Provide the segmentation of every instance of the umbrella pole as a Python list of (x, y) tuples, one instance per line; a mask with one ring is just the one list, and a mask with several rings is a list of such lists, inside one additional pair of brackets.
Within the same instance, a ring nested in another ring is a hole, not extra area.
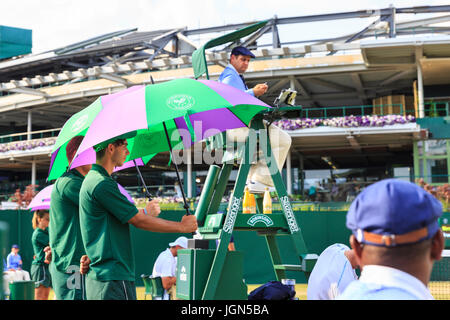
[(153, 200), (152, 199), (152, 197), (150, 193), (151, 192), (149, 192), (144, 180), (139, 168), (135, 160), (133, 160), (134, 163), (137, 170), (139, 176), (144, 187), (146, 196), (148, 197), (149, 201)]
[[(184, 192), (184, 188), (182, 186), (181, 179), (179, 173), (178, 167), (176, 161), (174, 161), (176, 172), (177, 177), (180, 187), (181, 190), (184, 203), (184, 207), (188, 215), (190, 214), (189, 210), (189, 206), (187, 203), (186, 197)], [(169, 150), (172, 157), (172, 147), (170, 141), (170, 140), (166, 126), (165, 122), (163, 122), (165, 133), (169, 147)]]

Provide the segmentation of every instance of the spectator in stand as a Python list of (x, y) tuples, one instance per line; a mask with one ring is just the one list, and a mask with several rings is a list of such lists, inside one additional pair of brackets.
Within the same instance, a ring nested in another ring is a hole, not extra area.
[(308, 192), (308, 196), (310, 200), (311, 201), (316, 201), (317, 191), (317, 187), (315, 185), (311, 185), (311, 187), (310, 187)]
[(337, 198), (339, 193), (339, 189), (338, 185), (337, 185), (335, 180), (333, 180), (331, 187), (330, 196), (331, 194), (331, 201), (337, 201)]
[(355, 184), (352, 182), (349, 187), (347, 193), (346, 203), (347, 202), (352, 202), (355, 198), (357, 194), (357, 192)]
[(181, 198), (182, 197), (182, 193), (181, 188), (177, 180), (174, 184), (174, 188), (176, 195), (177, 198)]
[(171, 243), (169, 243), (169, 248), (159, 254), (158, 258), (156, 259), (152, 273), (152, 277), (161, 277), (162, 283), (164, 290), (163, 300), (173, 300), (176, 295), (176, 277), (177, 257), (177, 253), (179, 249), (186, 249), (188, 241), (186, 237), (182, 236)]
[(159, 186), (159, 187), (156, 193), (156, 196), (159, 197), (163, 196), (164, 191), (164, 187), (163, 186)]

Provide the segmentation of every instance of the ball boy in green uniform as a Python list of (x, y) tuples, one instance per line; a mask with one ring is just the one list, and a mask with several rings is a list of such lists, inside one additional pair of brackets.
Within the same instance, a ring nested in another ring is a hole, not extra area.
[(127, 148), (126, 134), (104, 142), (94, 147), (96, 151), (96, 163), (85, 177), (80, 192), (80, 224), (83, 243), (90, 261), (89, 269), (86, 279), (86, 294), (88, 300), (136, 300), (135, 273), (134, 257), (130, 234), (130, 224), (146, 231), (174, 233), (191, 233), (197, 229), (197, 222), (194, 215), (184, 216), (180, 222), (166, 220), (157, 217), (161, 211), (157, 200), (148, 201), (145, 209), (138, 210), (119, 190), (117, 184), (111, 177), (114, 168), (123, 164), (129, 152)]
[[(90, 169), (92, 165), (85, 165), (70, 170), (64, 173), (55, 183), (51, 194), (49, 235), (50, 237), (50, 246), (52, 253), (52, 261), (50, 265), (50, 270), (53, 281), (53, 288), (57, 300), (85, 300), (84, 276), (80, 274), (80, 259), (85, 253), (82, 241), (79, 220), (79, 194), (81, 186), (85, 176)], [(67, 158), (70, 164), (83, 138), (82, 136), (76, 136), (70, 140), (66, 148)]]

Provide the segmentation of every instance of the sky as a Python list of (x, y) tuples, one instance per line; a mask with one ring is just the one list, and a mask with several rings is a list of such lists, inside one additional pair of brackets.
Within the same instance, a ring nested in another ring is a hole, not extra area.
[[(371, 9), (387, 8), (391, 4), (398, 8), (405, 7), (431, 5), (448, 5), (450, 1), (432, 0), (379, 0), (375, 1), (363, 0), (316, 0), (312, 1), (294, 0), (193, 0), (186, 1), (176, 0), (23, 0), (7, 1), (3, 0), (0, 6), (0, 25), (31, 29), (33, 37), (33, 54), (62, 47), (104, 34), (125, 29), (136, 28), (140, 31), (147, 31), (185, 27), (192, 29), (269, 19), (275, 16), (280, 18)], [(308, 26), (298, 24), (290, 29), (280, 30), (281, 41), (290, 41), (290, 37), (294, 37), (298, 40), (299, 35), (309, 39), (323, 38), (341, 35), (359, 31), (365, 27), (373, 20), (361, 19), (351, 19), (355, 21), (338, 21), (323, 23), (315, 23)]]

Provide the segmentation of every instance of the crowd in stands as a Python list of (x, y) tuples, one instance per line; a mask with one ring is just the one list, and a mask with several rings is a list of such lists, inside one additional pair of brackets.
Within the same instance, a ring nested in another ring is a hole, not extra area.
[[(329, 179), (328, 182), (318, 183), (308, 189), (304, 197), (298, 197), (298, 195), (292, 195), (292, 200), (302, 200), (318, 202), (350, 202), (366, 187), (371, 183), (367, 182), (360, 182), (352, 180), (346, 183), (337, 184), (334, 180)], [(3, 195), (3, 201), (17, 202), (19, 208), (26, 208), (33, 198), (42, 188), (38, 185), (30, 185), (23, 186), (17, 185), (16, 190), (9, 190), (10, 193), (2, 191)], [(438, 199), (442, 203), (444, 211), (450, 210), (450, 184), (446, 184), (435, 186), (425, 182), (424, 179), (417, 179), (416, 184), (423, 188)], [(156, 193), (155, 196), (162, 204), (168, 208), (172, 205), (175, 210), (177, 205), (183, 202), (181, 196), (173, 192), (160, 187)], [(147, 198), (136, 195), (134, 198), (137, 204), (145, 202)], [(225, 196), (223, 200), (225, 202), (229, 201), (229, 196)], [(199, 189), (195, 200), (198, 200), (200, 193)], [(274, 201), (277, 201), (276, 194), (273, 194)]]
[(11, 151), (21, 151), (30, 150), (35, 148), (54, 145), (56, 141), (56, 137), (50, 137), (52, 138), (47, 138), (28, 140), (8, 142), (9, 143), (0, 143), (0, 153), (3, 153)]
[(32, 200), (34, 196), (38, 193), (37, 189), (38, 185), (33, 185), (29, 184), (31, 185), (26, 186), (24, 191), (22, 193), (20, 188), (17, 188), (14, 193), (8, 200), (10, 202), (15, 202), (18, 204), (18, 208), (22, 209), (27, 207)]
[(450, 210), (450, 184), (446, 184), (435, 186), (432, 185), (425, 182), (423, 178), (419, 178), (421, 179), (417, 179), (416, 184), (420, 186), (428, 192), (434, 196), (442, 203), (443, 207), (443, 211), (446, 211)]

